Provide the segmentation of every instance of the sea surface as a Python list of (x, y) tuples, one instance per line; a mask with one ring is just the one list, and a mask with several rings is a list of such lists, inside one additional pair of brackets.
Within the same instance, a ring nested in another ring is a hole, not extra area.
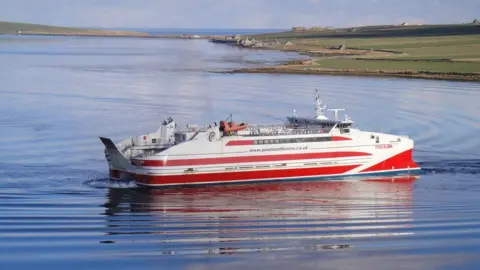
[[(0, 36), (0, 269), (270, 269), (480, 269), (480, 84), (476, 83), (388, 78), (329, 76), (251, 74), (222, 74), (214, 72), (233, 68), (270, 65), (300, 57), (296, 54), (235, 48), (202, 40), (171, 40), (120, 38), (30, 37)], [(419, 176), (373, 181), (367, 179), (339, 182), (294, 182), (148, 190), (136, 188), (134, 183), (110, 182), (99, 136), (111, 137), (114, 141), (155, 130), (168, 115), (182, 125), (193, 122), (206, 124), (226, 118), (231, 112), (236, 120), (251, 123), (279, 123), (296, 108), (298, 116), (314, 115), (315, 88), (329, 107), (343, 107), (361, 129), (407, 135), (416, 140), (414, 158), (425, 171)]]

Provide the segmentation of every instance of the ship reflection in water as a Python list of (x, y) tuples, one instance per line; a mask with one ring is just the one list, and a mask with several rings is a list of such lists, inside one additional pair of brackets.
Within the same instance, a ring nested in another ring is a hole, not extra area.
[(284, 182), (253, 184), (208, 186), (151, 190), (143, 189), (125, 189), (111, 188), (108, 193), (108, 201), (105, 206), (105, 211), (108, 228), (104, 243), (132, 243), (130, 255), (165, 255), (226, 254), (252, 252), (303, 250), (344, 249), (366, 244), (374, 238), (388, 239), (392, 237), (407, 237), (412, 234), (412, 186), (419, 176), (401, 176), (403, 177), (371, 178), (349, 181), (325, 182)]

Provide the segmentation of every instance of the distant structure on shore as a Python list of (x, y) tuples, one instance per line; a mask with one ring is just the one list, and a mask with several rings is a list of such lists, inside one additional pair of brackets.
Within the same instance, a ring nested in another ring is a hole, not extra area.
[(295, 32), (300, 32), (305, 31), (308, 29), (305, 27), (292, 27), (292, 31)]
[(312, 27), (308, 30), (313, 31), (319, 32), (321, 31), (325, 31), (329, 29), (325, 27), (315, 26), (313, 27)]
[(201, 37), (202, 36), (196, 35), (192, 35), (182, 34), (181, 37), (187, 39), (200, 39)]
[(328, 29), (327, 27), (315, 26), (310, 28), (304, 27), (292, 27), (292, 31), (295, 32), (303, 32), (307, 31), (318, 32), (329, 30)]

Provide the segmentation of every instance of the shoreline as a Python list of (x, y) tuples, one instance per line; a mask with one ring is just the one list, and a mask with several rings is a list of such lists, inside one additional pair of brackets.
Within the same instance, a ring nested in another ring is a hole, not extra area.
[(345, 69), (312, 68), (286, 65), (279, 65), (277, 66), (267, 67), (245, 68), (228, 71), (223, 71), (220, 73), (234, 73), (281, 74), (321, 75), (352, 76), (379, 77), (391, 77), (402, 78), (425, 79), (457, 81), (476, 82), (480, 82), (480, 73), (465, 73), (445, 72), (413, 71), (400, 71), (378, 70), (367, 70)]

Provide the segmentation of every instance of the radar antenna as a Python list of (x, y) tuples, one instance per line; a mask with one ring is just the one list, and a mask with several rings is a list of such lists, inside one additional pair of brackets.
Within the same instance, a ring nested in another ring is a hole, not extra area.
[(330, 109), (327, 111), (333, 111), (334, 113), (334, 119), (335, 121), (339, 121), (338, 112), (341, 111), (345, 111), (345, 109)]

